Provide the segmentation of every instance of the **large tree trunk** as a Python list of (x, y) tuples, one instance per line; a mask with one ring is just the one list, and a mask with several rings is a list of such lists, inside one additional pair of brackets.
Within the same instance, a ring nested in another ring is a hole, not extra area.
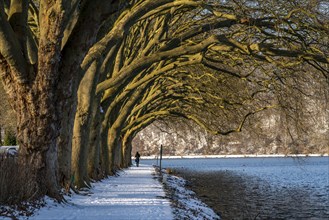
[(117, 139), (117, 141), (115, 145), (114, 152), (114, 159), (113, 161), (114, 167), (117, 171), (118, 170), (122, 168), (121, 166), (122, 160), (122, 140), (120, 136)]
[[(62, 120), (60, 134), (58, 140), (57, 138), (58, 152), (59, 176), (60, 185), (66, 189), (68, 191), (71, 186), (71, 166), (72, 144), (72, 139), (74, 115), (73, 112), (69, 111), (70, 110), (66, 110), (62, 112), (64, 113)], [(67, 107), (70, 108), (72, 107)]]
[[(121, 131), (126, 122), (127, 119), (134, 106), (137, 102), (142, 96), (141, 95), (144, 90), (142, 87), (135, 90), (131, 93), (131, 95), (126, 103), (120, 103), (123, 105), (120, 110), (120, 114), (118, 114), (113, 123), (111, 123), (108, 133), (108, 141), (109, 157), (112, 163), (111, 169), (115, 171), (115, 170), (120, 168), (121, 164), (121, 159), (122, 155), (121, 150)], [(119, 105), (115, 107), (118, 109)], [(108, 111), (110, 110), (109, 108)]]
[(60, 136), (58, 140), (59, 152), (59, 172), (61, 184), (66, 187), (71, 184), (71, 163), (72, 147), (73, 127), (77, 105), (77, 92), (79, 84), (84, 74), (84, 70), (81, 68), (81, 64), (92, 45), (97, 41), (96, 37), (103, 20), (107, 18), (107, 16), (118, 16), (114, 13), (117, 9), (111, 1), (106, 4), (101, 0), (97, 0), (90, 2), (86, 1), (80, 4), (76, 12), (72, 14), (71, 23), (74, 29), (69, 27), (66, 31), (64, 35), (62, 54), (63, 58), (60, 69), (59, 94), (61, 103), (58, 106), (58, 111), (62, 112), (61, 125)]
[(56, 95), (54, 90), (48, 87), (47, 82), (40, 80), (38, 86), (38, 87), (32, 90), (21, 90), (17, 91), (15, 106), (17, 114), (17, 137), (20, 147), (19, 158), (20, 162), (24, 167), (28, 167), (31, 171), (31, 176), (37, 185), (36, 190), (36, 195), (42, 195), (46, 194), (57, 199), (61, 199), (60, 192), (60, 188), (58, 184), (58, 172), (57, 149), (57, 140), (60, 126), (59, 127), (58, 114), (55, 108)]
[(124, 135), (123, 139), (122, 140), (122, 157), (121, 166), (124, 168), (126, 168), (132, 165), (131, 157), (132, 157), (131, 153), (132, 149), (132, 139), (131, 135)]
[(98, 71), (97, 62), (94, 62), (89, 68), (82, 80), (79, 87), (78, 94), (78, 104), (75, 119), (73, 132), (72, 153), (72, 172), (74, 176), (75, 185), (79, 188), (84, 187), (86, 182), (89, 186), (89, 179), (87, 169), (88, 155), (89, 149), (89, 134), (91, 126), (90, 125), (92, 121), (92, 105), (94, 102), (96, 85), (97, 85), (99, 73)]
[(110, 159), (109, 168), (112, 173), (114, 173), (120, 168), (120, 164), (116, 164), (117, 160), (114, 158), (121, 155), (117, 155), (116, 152), (118, 152), (118, 137), (120, 134), (120, 129), (117, 127), (111, 126), (108, 132), (108, 137), (107, 142), (109, 158)]
[[(10, 50), (4, 48), (5, 45), (1, 45), (1, 52), (4, 57), (0, 57), (0, 66), (6, 91), (10, 96), (14, 108), (17, 113), (17, 136), (20, 147), (19, 160), (22, 165), (31, 169), (31, 177), (36, 184), (35, 195), (42, 195), (46, 194), (57, 199), (61, 199), (60, 190), (58, 183), (58, 175), (57, 147), (56, 140), (58, 136), (60, 127), (59, 118), (60, 113), (56, 111), (57, 99), (56, 89), (58, 80), (58, 69), (60, 58), (60, 46), (59, 41), (63, 32), (63, 18), (66, 16), (56, 4), (48, 2), (42, 2), (40, 6), (40, 37), (38, 51), (38, 60), (32, 59), (27, 59), (28, 55), (25, 48), (26, 32), (25, 26), (26, 18), (22, 12), (26, 9), (27, 5), (18, 5), (23, 1), (17, 2), (17, 13), (13, 13), (15, 19), (10, 21), (16, 33), (22, 34), (18, 39), (21, 44), (13, 43), (14, 39), (9, 39), (3, 34), (1, 38)], [(11, 35), (12, 29), (7, 28), (5, 34)], [(0, 21), (4, 25), (9, 25), (4, 22), (3, 12)], [(51, 11), (52, 19), (48, 18)]]
[(0, 126), (0, 146), (2, 146), (2, 129), (3, 131), (1, 124)]
[(100, 97), (97, 97), (93, 103), (91, 128), (90, 130), (89, 139), (89, 143), (88, 164), (88, 176), (93, 179), (96, 180), (102, 178), (100, 163), (100, 142), (101, 120), (101, 114), (102, 114), (101, 110), (99, 106), (100, 101)]
[(111, 159), (109, 151), (108, 142), (107, 144), (108, 139), (108, 135), (109, 127), (110, 126), (102, 124), (101, 129), (100, 137), (101, 137), (100, 141), (101, 151), (101, 168), (105, 175), (105, 176), (110, 175), (112, 174), (111, 167)]

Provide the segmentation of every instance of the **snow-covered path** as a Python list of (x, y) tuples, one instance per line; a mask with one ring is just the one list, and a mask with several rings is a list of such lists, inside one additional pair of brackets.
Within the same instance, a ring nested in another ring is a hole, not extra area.
[(33, 216), (28, 219), (82, 219), (86, 220), (90, 219), (95, 220), (104, 219), (108, 220), (123, 219), (132, 219), (136, 220), (141, 219), (173, 219), (172, 211), (169, 200), (165, 198), (165, 193), (161, 184), (156, 178), (156, 176), (152, 175), (155, 171), (153, 167), (149, 166), (142, 166), (138, 167), (132, 167), (121, 172), (119, 177), (112, 177), (94, 184), (89, 196), (75, 195), (67, 198), (70, 204), (58, 204), (54, 203), (42, 208)]

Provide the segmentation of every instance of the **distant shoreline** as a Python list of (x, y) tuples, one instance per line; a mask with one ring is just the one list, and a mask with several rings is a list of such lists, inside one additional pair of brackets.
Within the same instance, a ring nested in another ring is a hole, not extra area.
[[(289, 155), (281, 154), (273, 154), (269, 155), (265, 154), (247, 154), (245, 155), (195, 155), (175, 156), (171, 156), (165, 155), (167, 156), (162, 156), (162, 159), (203, 159), (222, 158), (274, 158), (293, 157), (328, 157), (329, 155), (329, 154), (287, 154)], [(151, 156), (141, 156), (141, 159), (159, 159), (159, 156), (155, 155)]]

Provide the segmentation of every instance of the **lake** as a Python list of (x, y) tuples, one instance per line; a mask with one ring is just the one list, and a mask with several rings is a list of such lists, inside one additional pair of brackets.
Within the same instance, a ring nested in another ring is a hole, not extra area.
[[(192, 184), (204, 183), (202, 187), (210, 187), (211, 183), (206, 181), (206, 178), (216, 182), (216, 186), (211, 188), (210, 193), (204, 195), (204, 201), (213, 208), (221, 215), (223, 219), (322, 219), (329, 219), (329, 157), (306, 157), (254, 158), (225, 158), (203, 159), (166, 159), (162, 161), (162, 168), (173, 168), (186, 175)], [(156, 164), (156, 160), (142, 160), (141, 163), (146, 164)]]

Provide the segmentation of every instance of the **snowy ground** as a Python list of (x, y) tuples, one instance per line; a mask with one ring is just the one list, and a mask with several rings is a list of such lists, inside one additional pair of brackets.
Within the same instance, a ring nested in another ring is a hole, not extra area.
[(140, 167), (132, 167), (120, 173), (120, 177), (112, 177), (94, 184), (90, 195), (87, 196), (75, 195), (70, 199), (70, 205), (59, 205), (41, 209), (32, 219), (90, 219), (94, 220), (103, 219), (172, 219), (173, 217), (169, 200), (165, 198), (165, 194), (161, 185), (152, 173), (154, 173), (154, 169), (152, 167), (142, 166)]
[[(185, 180), (164, 173), (161, 179), (155, 172), (155, 168), (147, 165), (138, 167), (133, 167), (121, 171), (117, 177), (110, 177), (100, 182), (94, 183), (92, 188), (87, 195), (79, 195), (75, 194), (70, 197), (65, 197), (68, 202), (64, 204), (58, 204), (50, 199), (46, 199), (46, 205), (32, 215), (27, 219), (38, 219), (42, 220), (65, 219), (103, 220), (112, 219), (110, 220), (132, 219), (136, 220), (143, 219), (162, 219), (218, 219), (218, 217), (213, 211), (200, 201), (196, 199), (194, 193), (184, 188)], [(27, 217), (17, 216), (18, 219), (25, 219)], [(1, 216), (0, 219), (10, 219)], [(165, 193), (164, 184), (166, 189), (167, 193)], [(159, 181), (163, 181), (164, 185)]]
[(172, 205), (175, 219), (179, 220), (183, 219), (194, 220), (217, 220), (221, 218), (210, 208), (205, 204), (198, 199), (193, 191), (189, 190), (185, 187), (187, 182), (183, 178), (176, 176), (163, 173), (163, 180), (164, 184), (170, 195), (172, 201)]

